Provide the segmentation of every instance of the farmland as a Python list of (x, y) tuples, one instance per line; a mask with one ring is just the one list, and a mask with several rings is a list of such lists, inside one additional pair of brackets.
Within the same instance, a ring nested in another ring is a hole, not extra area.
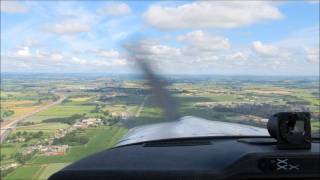
[[(39, 156), (27, 163), (23, 166), (18, 168), (15, 172), (4, 178), (7, 179), (18, 179), (18, 177), (26, 177), (36, 179), (45, 179), (49, 177), (53, 173), (71, 163), (81, 158), (110, 147), (115, 144), (118, 139), (123, 136), (126, 130), (122, 128), (115, 128), (111, 129), (107, 128), (88, 129), (86, 133), (91, 137), (89, 142), (84, 146), (77, 146), (73, 147), (63, 156)], [(21, 176), (30, 171), (28, 176)]]
[[(1, 175), (3, 179), (46, 179), (53, 173), (73, 162), (89, 155), (112, 147), (130, 128), (141, 125), (163, 122), (163, 111), (157, 105), (156, 99), (150, 92), (149, 88), (142, 79), (132, 76), (115, 76), (107, 75), (85, 76), (80, 74), (60, 75), (47, 75), (37, 76), (32, 74), (20, 75), (6, 75), (2, 76), (1, 97), (1, 125), (8, 123), (19, 118), (18, 123), (9, 130), (5, 139), (1, 144)], [(225, 76), (197, 77), (167, 76), (168, 81), (172, 83), (168, 88), (179, 105), (178, 112), (181, 116), (196, 116), (212, 120), (239, 123), (262, 127), (266, 126), (265, 121), (271, 114), (281, 111), (306, 110), (312, 112), (312, 118), (311, 122), (313, 135), (317, 135), (320, 129), (319, 116), (319, 86), (318, 79), (314, 77), (297, 77), (293, 78), (287, 77), (229, 77)], [(54, 104), (47, 108), (23, 118), (22, 117), (50, 104)], [(64, 142), (65, 144), (55, 144), (54, 142)], [(63, 137), (71, 137), (60, 141)]]

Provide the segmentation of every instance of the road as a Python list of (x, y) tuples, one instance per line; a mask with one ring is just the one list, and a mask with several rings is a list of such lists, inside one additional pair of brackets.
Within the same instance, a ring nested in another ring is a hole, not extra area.
[(41, 107), (33, 111), (23, 115), (14, 120), (10, 121), (6, 121), (2, 123), (1, 124), (0, 135), (0, 139), (1, 143), (4, 139), (5, 141), (6, 136), (10, 130), (14, 129), (16, 126), (18, 122), (22, 121), (27, 118), (36, 114), (37, 113), (41, 112), (51, 107), (61, 103), (65, 98), (65, 96), (61, 94), (58, 94), (59, 98), (58, 100), (47, 105)]
[(136, 112), (135, 117), (139, 117), (141, 112), (142, 112), (143, 109), (146, 101), (149, 97), (149, 95), (145, 96), (145, 97), (143, 101), (139, 107), (138, 111)]

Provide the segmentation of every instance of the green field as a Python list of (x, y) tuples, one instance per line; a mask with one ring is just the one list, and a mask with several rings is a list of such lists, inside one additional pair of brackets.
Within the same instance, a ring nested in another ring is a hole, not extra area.
[(11, 173), (4, 178), (4, 180), (38, 180), (39, 178), (38, 179), (39, 172), (40, 172), (42, 168), (40, 166), (36, 166), (32, 165), (34, 166), (26, 166), (17, 168), (13, 173)]
[[(57, 171), (64, 167), (70, 163), (89, 155), (103, 150), (109, 148), (113, 145), (126, 133), (127, 129), (120, 127), (100, 127), (96, 128), (85, 129), (85, 133), (90, 137), (90, 141), (86, 145), (82, 146), (77, 146), (71, 147), (69, 151), (65, 155), (61, 156), (36, 156), (31, 160), (27, 162), (27, 164), (20, 167), (12, 173), (11, 173), (4, 179), (14, 179), (18, 177), (25, 177), (28, 179), (45, 179), (52, 174)], [(9, 153), (12, 149), (8, 148), (4, 148), (5, 152)], [(24, 174), (28, 174), (27, 176)]]
[(95, 106), (71, 106), (63, 105), (59, 105), (39, 113), (38, 116), (57, 116), (57, 115), (63, 117), (70, 116), (74, 114), (82, 114), (90, 112), (94, 107)]
[(90, 141), (84, 146), (77, 146), (71, 147), (71, 149), (65, 154), (67, 155), (59, 156), (39, 156), (35, 157), (32, 161), (32, 163), (38, 164), (59, 163), (64, 163), (73, 162), (84, 157), (94, 153), (108, 148), (115, 144), (125, 133), (127, 131), (125, 128), (117, 127), (109, 128), (111, 127), (101, 127), (99, 128), (91, 128), (86, 130), (86, 134), (90, 137)]
[(63, 168), (70, 164), (71, 163), (51, 163), (53, 164), (41, 165), (34, 164), (32, 165), (26, 165), (18, 168), (12, 173), (5, 177), (4, 180), (46, 180), (50, 177), (49, 176)]
[[(39, 123), (46, 119), (55, 118), (59, 118), (62, 116), (41, 116), (37, 114), (35, 115), (34, 115), (28, 118), (27, 118), (22, 122), (30, 122)], [(62, 117), (64, 117), (63, 115)]]
[[(47, 146), (51, 137), (61, 129), (67, 129), (72, 123), (79, 122), (84, 118), (100, 118), (103, 123), (80, 130), (77, 135), (90, 138), (87, 144), (70, 146), (64, 155), (48, 156), (38, 153), (29, 158), (15, 170), (3, 179), (47, 179), (50, 175), (69, 164), (94, 153), (110, 148), (126, 133), (128, 129), (136, 126), (164, 122), (163, 111), (156, 102), (156, 98), (150, 93), (144, 81), (110, 77), (100, 77), (72, 76), (59, 79), (55, 77), (40, 79), (35, 76), (28, 78), (23, 77), (18, 78), (14, 77), (5, 80), (5, 88), (1, 88), (1, 102), (7, 108), (16, 107), (16, 114), (20, 113), (18, 108), (26, 110), (35, 106), (40, 107), (63, 95), (66, 99), (61, 103), (27, 118), (8, 134), (7, 140), (1, 144), (1, 154), (5, 155), (1, 161), (1, 166), (6, 167), (15, 163), (20, 162), (16, 155), (29, 149), (35, 145)], [(267, 118), (270, 112), (279, 110), (286, 111), (303, 107), (313, 113), (311, 125), (314, 136), (320, 129), (319, 116), (318, 112), (320, 103), (318, 91), (318, 84), (316, 80), (294, 79), (284, 81), (275, 77), (269, 77), (272, 79), (260, 79), (260, 77), (250, 77), (250, 79), (232, 79), (223, 77), (201, 80), (187, 79), (175, 80), (168, 87), (178, 104), (179, 116), (195, 116), (212, 120), (246, 124), (265, 128), (265, 124), (260, 120)], [(68, 124), (65, 120), (76, 114), (86, 115), (79, 116)], [(55, 122), (43, 122), (43, 120), (56, 118)], [(144, 105), (141, 112), (137, 113), (141, 106), (144, 101)], [(42, 136), (33, 136), (40, 133)]]
[(21, 144), (16, 144), (12, 145), (12, 144), (9, 145), (5, 144), (1, 144), (1, 155), (7, 156), (6, 157), (6, 158), (2, 160), (1, 161), (1, 165), (5, 165), (15, 162), (14, 160), (15, 159), (9, 158), (13, 155), (17, 152), (18, 152), (21, 147)]
[(26, 119), (24, 122), (40, 122), (43, 120), (53, 118), (66, 117), (71, 116), (75, 114), (90, 114), (90, 111), (94, 109), (94, 106), (73, 105), (72, 105), (58, 105), (46, 110), (41, 112), (31, 117)]
[(3, 165), (8, 164), (14, 162), (12, 158), (11, 160), (10, 157), (14, 155), (15, 153), (20, 152), (24, 149), (23, 145), (34, 145), (34, 144), (44, 140), (44, 139), (49, 137), (50, 136), (51, 136), (60, 129), (64, 129), (68, 127), (70, 125), (59, 123), (42, 123), (33, 125), (25, 126), (18, 126), (16, 130), (11, 131), (10, 135), (15, 134), (18, 132), (29, 132), (27, 133), (43, 131), (43, 136), (39, 139), (31, 139), (31, 140), (27, 142), (15, 143), (5, 143), (1, 144), (1, 155), (5, 155), (6, 159), (2, 160), (1, 164)]
[(56, 172), (70, 164), (71, 163), (51, 163), (53, 164), (49, 164), (45, 167), (46, 168), (42, 170), (40, 176), (37, 178), (40, 180), (44, 180), (48, 179), (48, 177)]
[(6, 145), (2, 144), (1, 147), (1, 153), (2, 155), (6, 155), (8, 157), (12, 154), (13, 154), (19, 150), (20, 146), (19, 144), (18, 146), (18, 144), (14, 146), (15, 145)]
[(42, 131), (46, 133), (53, 133), (60, 129), (64, 129), (68, 127), (69, 127), (69, 125), (61, 123), (39, 123), (39, 124), (24, 126), (20, 126), (14, 131), (12, 132), (19, 131), (26, 131), (30, 132), (37, 131)]

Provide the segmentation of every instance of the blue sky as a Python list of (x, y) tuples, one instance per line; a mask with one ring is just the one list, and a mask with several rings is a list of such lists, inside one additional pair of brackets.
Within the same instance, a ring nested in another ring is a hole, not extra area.
[(160, 73), (179, 74), (217, 74), (284, 75), (319, 75), (319, 1), (281, 1), (277, 2), (265, 1), (220, 1), (216, 2), (208, 1), (125, 1), (119, 2), (99, 1), (1, 1), (1, 72), (23, 72), (96, 73), (129, 73), (136, 72), (133, 60), (142, 58), (152, 62)]

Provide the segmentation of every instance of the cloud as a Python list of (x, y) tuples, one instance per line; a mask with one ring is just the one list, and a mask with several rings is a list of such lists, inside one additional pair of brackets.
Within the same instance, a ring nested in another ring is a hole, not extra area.
[(277, 47), (270, 45), (263, 44), (263, 43), (259, 41), (255, 41), (252, 43), (254, 51), (262, 55), (267, 56), (273, 56), (278, 54), (278, 50)]
[(209, 71), (213, 71), (222, 66), (219, 66), (219, 61), (223, 63), (226, 57), (225, 54), (217, 50), (213, 51), (204, 51), (200, 49), (196, 48), (191, 48), (187, 46), (184, 46), (180, 48), (174, 47), (160, 43), (156, 41), (152, 40), (143, 40), (141, 41), (125, 45), (125, 47), (128, 51), (128, 59), (133, 58), (138, 59), (144, 59), (150, 61), (156, 67), (160, 68), (161, 72), (166, 73), (187, 73), (198, 73), (196, 74), (206, 73)]
[(230, 43), (228, 39), (221, 36), (216, 36), (207, 32), (204, 32), (200, 30), (196, 30), (198, 31), (193, 31), (186, 34), (180, 35), (175, 38), (181, 43), (181, 47), (175, 47), (164, 44), (154, 40), (144, 40), (137, 42), (125, 45), (125, 47), (128, 51), (130, 55), (136, 58), (140, 58), (149, 59), (153, 61), (171, 63), (173, 64), (179, 62), (187, 64), (202, 60), (209, 61), (215, 61), (218, 59), (216, 55), (221, 54), (221, 51), (227, 50), (231, 47)]
[(280, 46), (295, 48), (302, 47), (318, 47), (319, 45), (319, 33), (320, 31), (319, 26), (311, 26), (313, 27), (308, 27), (300, 29), (295, 30), (288, 33), (286, 38), (280, 40), (274, 43), (275, 45)]
[[(212, 40), (204, 41), (203, 31), (194, 31), (177, 37), (183, 46), (175, 47), (164, 44), (154, 40), (144, 40), (125, 45), (125, 47), (128, 51), (128, 59), (134, 58), (137, 59), (145, 59), (151, 62), (155, 67), (159, 68), (159, 73), (186, 74), (248, 74), (289, 75), (293, 74), (310, 75), (318, 73), (318, 67), (311, 64), (318, 62), (319, 56), (319, 49), (309, 48), (303, 48), (303, 43), (294, 47), (278, 42), (266, 44), (260, 41), (255, 41), (250, 45), (230, 47), (222, 46), (222, 48), (213, 47), (212, 50), (197, 48), (196, 47), (208, 46)], [(222, 40), (227, 39), (222, 37), (209, 34), (216, 42), (216, 39)], [(196, 38), (198, 32), (201, 38)]]
[[(75, 3), (70, 1), (53, 3), (23, 2), (17, 4), (26, 5), (32, 10), (32, 14), (18, 19), (11, 19), (11, 16), (6, 17), (9, 23), (3, 30), (4, 39), (0, 40), (5, 43), (1, 54), (4, 66), (9, 67), (14, 71), (21, 71), (18, 67), (30, 68), (30, 70), (45, 70), (55, 69), (64, 72), (99, 72), (107, 70), (109, 72), (118, 72), (127, 68), (132, 64), (131, 55), (140, 58), (146, 58), (159, 65), (164, 72), (175, 73), (193, 73), (230, 74), (235, 73), (270, 74), (270, 67), (284, 68), (278, 71), (284, 74), (299, 74), (308, 73), (318, 75), (317, 66), (319, 62), (319, 44), (317, 40), (319, 36), (319, 26), (303, 30), (303, 25), (298, 30), (291, 30), (286, 33), (280, 32), (279, 36), (270, 39), (287, 36), (286, 38), (271, 42), (259, 39), (259, 28), (238, 28), (233, 30), (227, 29), (209, 29), (213, 28), (230, 28), (241, 27), (263, 21), (281, 19), (283, 15), (278, 8), (279, 4), (259, 1), (231, 2), (196, 1), (192, 2), (164, 2), (148, 7), (144, 15), (145, 21), (141, 22), (141, 9), (132, 9), (125, 3), (102, 3), (101, 9), (97, 10), (97, 6), (87, 6), (86, 2)], [(130, 55), (126, 57), (119, 46), (127, 40), (131, 42), (137, 39), (142, 39), (146, 37), (153, 38), (125, 45)], [(244, 43), (246, 38), (257, 38), (255, 42)], [(174, 32), (162, 32), (158, 30), (178, 30)], [(145, 27), (146, 22), (157, 29)], [(234, 35), (242, 34), (246, 37), (238, 37)], [(269, 27), (276, 24), (268, 24)], [(232, 36), (224, 36), (232, 33)]]
[(29, 50), (29, 47), (24, 47), (20, 49), (17, 51), (17, 56), (22, 57), (27, 57), (31, 56), (31, 54)]
[[(66, 71), (71, 70), (71, 72), (78, 71), (93, 71), (91, 72), (100, 71), (104, 71), (109, 69), (116, 70), (116, 68), (120, 68), (124, 69), (128, 64), (127, 60), (118, 52), (113, 50), (112, 49), (107, 56), (104, 50), (104, 58), (102, 58), (91, 56), (83, 56), (83, 54), (68, 54), (58, 51), (46, 51), (38, 49), (33, 49), (29, 47), (23, 47), (1, 54), (2, 64), (5, 68), (10, 70), (15, 67), (20, 68), (24, 71), (24, 70), (28, 70), (22, 68), (27, 68), (32, 71), (32, 70), (47, 71)], [(106, 56), (111, 57), (106, 59)]]
[(67, 36), (73, 37), (76, 35), (83, 33), (94, 33), (94, 26), (99, 23), (99, 19), (91, 10), (86, 8), (80, 4), (72, 2), (60, 2), (55, 5), (52, 5), (53, 13), (48, 13), (47, 17), (44, 17), (45, 20), (43, 24), (41, 29), (43, 32), (52, 33), (57, 35), (66, 37)]
[(271, 44), (265, 44), (260, 41), (255, 41), (252, 43), (253, 49), (260, 57), (267, 58), (276, 58), (284, 60), (286, 60), (290, 57), (294, 56), (297, 52), (298, 53), (296, 48), (291, 47), (283, 45)]
[(198, 31), (194, 31), (187, 33), (188, 34), (178, 36), (177, 39), (178, 41), (187, 43), (189, 46), (204, 50), (216, 50), (227, 49), (231, 47), (230, 43), (228, 39), (220, 36), (215, 36), (206, 32), (200, 31), (202, 30), (196, 30)]
[(88, 63), (88, 61), (84, 59), (80, 59), (76, 57), (73, 57), (71, 58), (72, 62), (73, 62), (77, 64), (83, 65)]
[(109, 58), (120, 58), (120, 53), (118, 51), (111, 49), (113, 50), (99, 49), (98, 50), (94, 50), (90, 51), (93, 52), (96, 56), (100, 57)]
[(117, 2), (119, 3), (112, 2), (114, 3), (108, 3), (102, 8), (97, 11), (99, 15), (103, 15), (118, 16), (130, 15), (131, 14), (131, 10), (129, 6), (125, 3), (123, 3)]
[(72, 63), (83, 66), (90, 66), (92, 68), (111, 67), (123, 66), (127, 65), (127, 61), (126, 59), (122, 59), (104, 60), (100, 60), (94, 59), (89, 60), (81, 58), (76, 57), (72, 57), (71, 60)]
[(154, 5), (149, 8), (144, 15), (145, 21), (150, 25), (156, 28), (163, 30), (189, 29), (210, 28), (233, 28), (241, 26), (248, 25), (264, 20), (271, 19), (279, 19), (284, 17), (277, 7), (270, 3), (261, 1), (256, 1), (236, 2), (232, 1), (214, 2), (204, 1), (206, 2), (195, 2), (173, 7), (166, 7), (158, 5)]
[(246, 60), (248, 59), (248, 57), (245, 53), (241, 52), (238, 51), (238, 52), (231, 54), (230, 58), (234, 60), (243, 60), (241, 61)]
[[(278, 41), (267, 44), (263, 43), (260, 41), (256, 41), (252, 43), (252, 48), (254, 52), (258, 57), (255, 57), (264, 61), (272, 61), (276, 63), (296, 63), (295, 66), (306, 67), (312, 64), (319, 63), (319, 42), (316, 40), (319, 39), (319, 27), (317, 26), (315, 27), (310, 27), (302, 29), (299, 29), (288, 34), (287, 37)], [(293, 67), (293, 65), (286, 65)], [(302, 64), (306, 62), (308, 64)], [(320, 66), (314, 66), (316, 68)]]
[(46, 25), (43, 29), (44, 31), (61, 35), (71, 35), (85, 32), (89, 32), (91, 29), (91, 25), (84, 22), (78, 21), (65, 21), (63, 22), (50, 25)]
[(64, 55), (62, 53), (56, 52), (54, 52), (50, 54), (50, 58), (53, 60), (58, 61), (60, 61), (64, 59)]
[(157, 59), (161, 60), (168, 59), (164, 57), (170, 57), (175, 56), (181, 54), (180, 49), (161, 44), (155, 41), (149, 40), (144, 40), (136, 43), (126, 44), (125, 43), (125, 47), (129, 52), (131, 57), (132, 56), (133, 56), (137, 58), (140, 58)]
[(19, 48), (13, 51), (9, 51), (4, 57), (6, 59), (22, 61), (35, 61), (33, 60), (40, 61), (47, 61), (45, 62), (52, 61), (61, 61), (65, 59), (65, 57), (62, 53), (57, 51), (55, 52), (48, 52), (42, 51), (38, 49), (32, 51), (29, 46), (25, 46), (21, 48)]
[(1, 1), (1, 12), (6, 13), (24, 13), (29, 11), (29, 8), (28, 8), (20, 2), (10, 1)]
[(319, 63), (319, 57), (320, 59), (319, 54), (319, 47), (315, 48), (305, 48), (305, 51), (308, 61), (311, 62)]

